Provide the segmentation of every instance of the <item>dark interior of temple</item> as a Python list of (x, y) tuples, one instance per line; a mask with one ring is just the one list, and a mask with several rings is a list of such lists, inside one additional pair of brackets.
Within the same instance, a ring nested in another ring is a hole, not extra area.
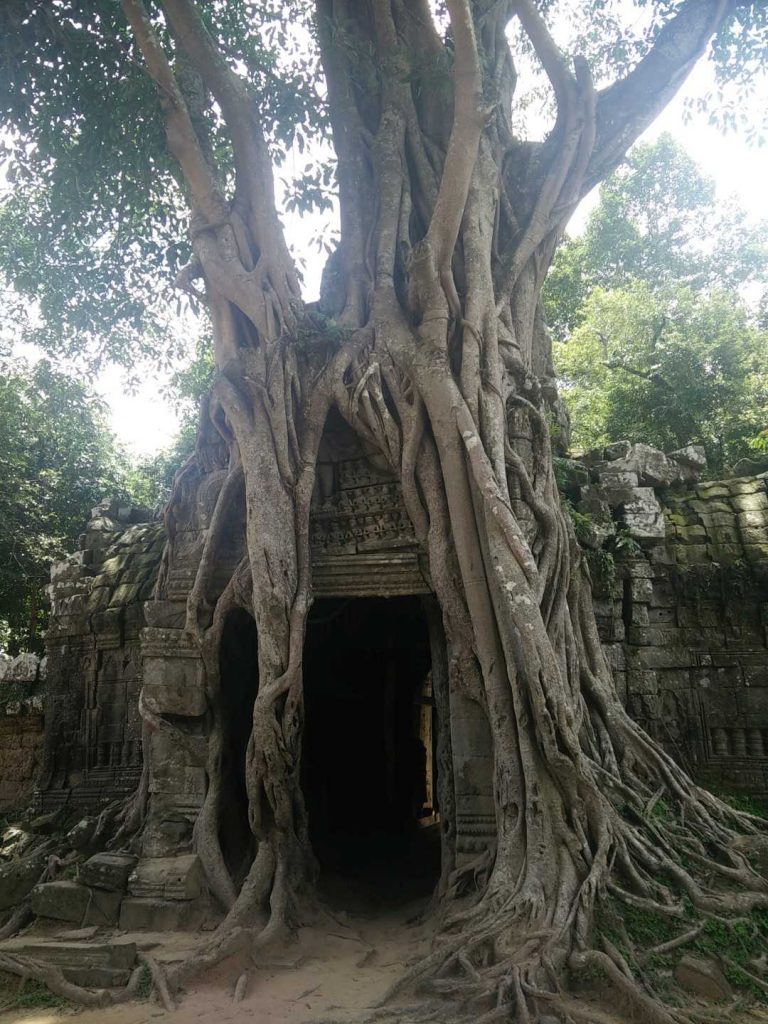
[[(439, 874), (439, 848), (435, 741), (431, 690), (429, 636), (419, 597), (398, 598), (324, 599), (315, 602), (308, 622), (304, 658), (305, 719), (302, 754), (302, 786), (308, 811), (312, 844), (321, 868), (321, 885), (330, 897), (343, 892), (342, 902), (401, 902), (430, 892)], [(236, 882), (242, 881), (253, 858), (254, 846), (248, 822), (244, 764), (258, 682), (257, 635), (253, 617), (238, 609), (227, 617), (220, 650), (222, 734), (219, 834), (225, 861)]]
[(350, 899), (403, 900), (430, 892), (439, 871), (439, 838), (435, 824), (437, 811), (429, 639), (420, 599), (416, 597), (317, 600), (308, 621), (304, 660), (305, 720), (302, 766), (302, 783), (309, 814), (311, 840), (321, 868), (321, 885), (328, 896), (335, 887), (349, 906)]

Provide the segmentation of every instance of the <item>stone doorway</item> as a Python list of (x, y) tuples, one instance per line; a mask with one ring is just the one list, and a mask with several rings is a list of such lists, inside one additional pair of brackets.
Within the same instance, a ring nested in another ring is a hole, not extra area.
[(220, 689), (219, 709), (222, 716), (221, 793), (219, 803), (219, 840), (226, 865), (237, 887), (243, 882), (255, 854), (255, 845), (248, 819), (248, 801), (245, 777), (246, 751), (252, 723), (254, 703), (258, 689), (258, 641), (255, 620), (244, 609), (233, 609), (227, 617), (222, 636), (219, 655)]
[(321, 868), (321, 889), (336, 902), (354, 910), (355, 904), (400, 902), (429, 893), (438, 879), (440, 859), (434, 726), (431, 690), (429, 635), (419, 596), (390, 598), (326, 598), (315, 602), (308, 623), (304, 659), (305, 720), (302, 763), (302, 783), (309, 815), (310, 836)]

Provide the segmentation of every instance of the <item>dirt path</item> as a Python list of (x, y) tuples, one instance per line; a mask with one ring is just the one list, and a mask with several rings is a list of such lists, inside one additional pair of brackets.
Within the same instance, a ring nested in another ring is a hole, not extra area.
[[(0, 1024), (201, 1024), (346, 1024), (360, 1024), (369, 1008), (374, 1006), (409, 964), (428, 948), (428, 929), (418, 921), (425, 908), (425, 900), (418, 900), (387, 912), (344, 914), (320, 927), (302, 929), (297, 942), (267, 960), (251, 973), (245, 999), (237, 1005), (232, 1001), (235, 983), (242, 966), (229, 961), (184, 992), (177, 1010), (169, 1014), (152, 1001), (137, 1002), (123, 1006), (92, 1010), (31, 1009), (0, 1012)], [(182, 958), (203, 937), (168, 933), (161, 935), (125, 936), (139, 940), (145, 948), (157, 942), (151, 952), (159, 961), (169, 964)], [(594, 1024), (641, 1024), (596, 1009), (592, 1010)], [(768, 1024), (768, 1014), (761, 1010), (732, 1018), (732, 1024)]]
[[(325, 1022), (336, 1024), (357, 1024), (365, 1008), (375, 1004), (404, 969), (405, 965), (425, 949), (427, 941), (424, 927), (412, 919), (424, 908), (423, 900), (376, 916), (340, 915), (338, 924), (302, 929), (298, 942), (268, 959), (250, 975), (246, 999), (235, 1005), (232, 996), (239, 967), (228, 963), (206, 977), (204, 982), (186, 992), (177, 1011), (168, 1014), (153, 1002), (141, 1002), (105, 1009), (79, 1011), (42, 1009), (0, 1012), (0, 1024), (56, 1024), (76, 1017), (77, 1024), (198, 1024), (202, 1021), (218, 1024), (311, 1024)], [(181, 936), (152, 950), (158, 960), (169, 963), (180, 958), (190, 943)]]

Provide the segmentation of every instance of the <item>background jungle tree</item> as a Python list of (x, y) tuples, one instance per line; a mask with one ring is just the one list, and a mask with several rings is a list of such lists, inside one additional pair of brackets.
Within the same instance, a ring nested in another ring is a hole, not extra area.
[(125, 466), (105, 421), (102, 404), (82, 385), (54, 370), (46, 360), (33, 365), (0, 361), (0, 609), (0, 644), (12, 652), (41, 649), (41, 635), (45, 620), (44, 586), (49, 582), (50, 563), (66, 554), (89, 518), (90, 510), (106, 496), (125, 496)]

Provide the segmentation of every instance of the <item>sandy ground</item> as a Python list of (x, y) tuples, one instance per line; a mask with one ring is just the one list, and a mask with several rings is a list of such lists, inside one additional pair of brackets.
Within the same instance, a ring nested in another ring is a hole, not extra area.
[[(425, 906), (423, 899), (382, 914), (334, 914), (336, 919), (320, 927), (302, 929), (297, 942), (267, 959), (250, 975), (246, 998), (237, 1005), (233, 1001), (234, 986), (241, 967), (230, 962), (210, 974), (204, 982), (185, 993), (176, 1012), (168, 1013), (151, 1001), (95, 1010), (55, 1011), (47, 1009), (0, 1012), (0, 1024), (54, 1024), (76, 1020), (78, 1024), (198, 1024), (202, 1021), (223, 1024), (246, 1022), (264, 1024), (332, 1024), (358, 1024), (366, 1008), (374, 1005), (403, 971), (406, 964), (427, 948), (426, 930), (416, 919)], [(180, 958), (200, 940), (200, 936), (142, 936), (143, 947), (162, 941), (151, 950), (160, 962), (169, 963)]]

